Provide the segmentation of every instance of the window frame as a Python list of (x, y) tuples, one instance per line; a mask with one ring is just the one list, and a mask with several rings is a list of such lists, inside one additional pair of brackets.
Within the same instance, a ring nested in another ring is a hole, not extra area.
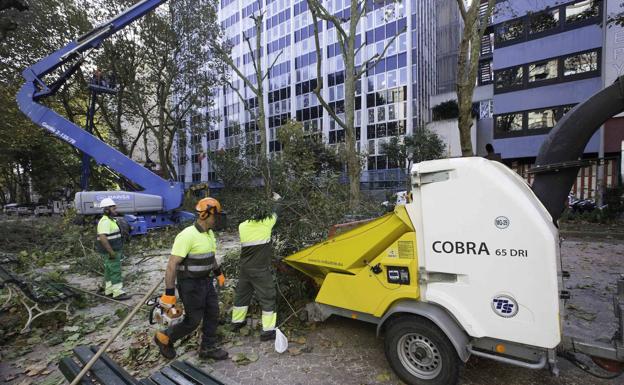
[[(586, 0), (576, 0), (546, 8), (537, 12), (532, 13), (528, 13), (522, 16), (504, 21), (493, 26), (494, 34), (494, 49), (501, 48), (524, 42), (533, 40), (567, 31), (576, 29), (601, 22), (604, 9), (604, 1), (600, 0), (593, 0), (599, 2), (598, 9), (598, 15), (594, 17), (576, 22), (566, 22), (567, 16), (567, 7), (568, 7)], [(544, 13), (551, 12), (558, 9), (559, 15), (559, 21), (556, 27), (541, 32), (531, 33), (530, 30), (531, 18)], [(508, 24), (514, 23), (519, 21), (523, 26), (523, 31), (521, 35), (513, 40), (501, 41), (499, 38), (499, 30)]]
[[(496, 95), (516, 91), (535, 88), (555, 84), (559, 84), (597, 77), (601, 77), (602, 65), (601, 47), (596, 47), (588, 50), (580, 51), (569, 54), (553, 57), (509, 67), (498, 69), (494, 71), (494, 94)], [(564, 76), (564, 64), (566, 59), (574, 56), (596, 52), (596, 70)], [(557, 77), (540, 81), (529, 82), (529, 78), (528, 74), (530, 66), (547, 62), (557, 59)], [(498, 88), (496, 80), (498, 74), (502, 71), (512, 70), (522, 68), (523, 73), (521, 85), (515, 85), (507, 87)]]
[[(520, 137), (542, 135), (549, 133), (564, 116), (564, 109), (569, 107), (574, 108), (577, 104), (565, 104), (563, 105), (549, 106), (519, 111), (514, 111), (493, 115), (493, 139), (499, 139)], [(555, 110), (555, 119), (556, 121), (555, 126), (549, 128), (535, 129), (528, 129), (528, 114), (530, 113), (551, 110)], [(521, 130), (507, 132), (499, 132), (497, 122), (499, 117), (514, 114), (518, 114), (522, 116)]]

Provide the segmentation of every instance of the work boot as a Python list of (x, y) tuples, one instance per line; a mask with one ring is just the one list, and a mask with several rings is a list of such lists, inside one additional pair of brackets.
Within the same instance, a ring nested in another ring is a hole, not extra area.
[(235, 332), (239, 332), (240, 330), (241, 329), (247, 325), (247, 321), (245, 319), (245, 321), (238, 323), (232, 323), (232, 331)]
[(260, 340), (263, 341), (267, 341), (274, 340), (276, 335), (276, 334), (275, 330), (272, 330), (268, 331), (263, 331), (260, 335)]
[(220, 348), (216, 347), (201, 347), (199, 351), (199, 357), (202, 359), (223, 360), (228, 358), (228, 352)]
[(131, 299), (131, 296), (126, 293), (123, 293), (117, 296), (112, 296), (112, 297), (114, 300), (123, 301)]
[(176, 352), (172, 344), (170, 344), (169, 336), (159, 330), (154, 336), (154, 340), (159, 349), (161, 355), (170, 360), (176, 357)]

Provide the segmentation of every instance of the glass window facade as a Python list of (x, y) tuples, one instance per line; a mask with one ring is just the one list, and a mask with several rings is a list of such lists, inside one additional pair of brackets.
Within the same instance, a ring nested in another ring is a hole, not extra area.
[[(280, 152), (279, 127), (291, 119), (301, 122), (305, 133), (322, 137), (325, 142), (333, 144), (345, 141), (344, 129), (334, 121), (320, 103), (315, 93), (319, 74), (323, 80), (322, 95), (338, 116), (344, 119), (344, 102), (346, 91), (344, 82), (345, 66), (336, 30), (332, 24), (320, 21), (316, 26), (320, 35), (322, 61), (321, 74), (316, 73), (318, 57), (315, 44), (315, 28), (306, 0), (268, 0), (264, 3), (253, 0), (220, 0), (219, 20), (232, 47), (232, 58), (241, 72), (247, 76), (253, 84), (257, 84), (253, 63), (256, 56), (261, 59), (264, 69), (275, 63), (264, 80), (267, 141), (267, 152)], [(436, 0), (411, 0), (397, 3), (391, 0), (367, 1), (367, 11), (361, 19), (355, 34), (355, 45), (359, 52), (355, 59), (357, 67), (368, 61), (361, 78), (355, 85), (355, 133), (358, 149), (370, 152), (371, 147), (359, 143), (362, 135), (374, 135), (374, 141), (396, 135), (404, 135), (409, 131), (413, 118), (424, 123), (427, 119), (429, 98), (435, 90), (435, 43), (430, 39), (435, 33), (435, 14)], [(215, 91), (216, 98), (215, 113), (219, 118), (212, 127), (204, 127), (204, 136), (196, 142), (211, 151), (258, 143), (258, 126), (256, 122), (259, 102), (249, 88), (232, 71), (230, 78), (239, 95), (227, 86)], [(331, 0), (323, 3), (329, 12), (346, 21), (350, 19), (350, 2), (343, 0)], [(256, 31), (252, 17), (262, 15), (261, 52), (250, 52), (245, 39), (249, 39), (255, 45)], [(203, 178), (214, 179), (214, 173), (210, 166), (201, 174)], [(389, 164), (381, 160), (374, 163), (374, 169), (387, 168)], [(197, 172), (189, 172), (191, 179), (195, 181)], [(195, 152), (198, 156), (188, 161), (199, 160), (200, 152)], [(380, 147), (375, 142), (373, 152)]]

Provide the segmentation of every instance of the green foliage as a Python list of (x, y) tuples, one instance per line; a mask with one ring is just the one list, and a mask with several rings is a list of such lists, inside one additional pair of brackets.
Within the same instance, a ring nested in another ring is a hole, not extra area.
[(607, 188), (604, 197), (604, 202), (607, 206), (604, 211), (606, 216), (610, 219), (615, 219), (619, 218), (624, 211), (624, 187), (618, 186), (619, 187)]
[(448, 100), (450, 101), (443, 102), (437, 105), (432, 108), (433, 117), (433, 121), (437, 121), (451, 119), (457, 119), (459, 116), (459, 110), (458, 105), (456, 100)]
[[(274, 191), (283, 197), (279, 203), (272, 202), (260, 184), (259, 172), (248, 159), (244, 158), (238, 149), (217, 152), (213, 159), (217, 175), (224, 184), (224, 188), (219, 197), (228, 215), (229, 224), (235, 226), (247, 219), (264, 216), (270, 206), (278, 211), (278, 223), (274, 231), (276, 252), (278, 256), (282, 257), (324, 238), (332, 224), (344, 222), (348, 214), (353, 215), (374, 216), (379, 214), (376, 205), (364, 200), (355, 212), (349, 208), (349, 195), (348, 186), (339, 182), (343, 167), (342, 156), (333, 148), (323, 143), (319, 137), (305, 134), (300, 123), (292, 121), (279, 128), (277, 137), (282, 145), (282, 151), (274, 155), (269, 161), (271, 183)], [(229, 178), (230, 173), (244, 173), (238, 178)]]
[(434, 132), (426, 128), (418, 128), (412, 135), (401, 138), (393, 137), (386, 143), (382, 147), (385, 154), (387, 154), (389, 161), (399, 165), (402, 169), (408, 163), (417, 163), (428, 160), (432, 160), (442, 158), (445, 154), (445, 145), (441, 138)]

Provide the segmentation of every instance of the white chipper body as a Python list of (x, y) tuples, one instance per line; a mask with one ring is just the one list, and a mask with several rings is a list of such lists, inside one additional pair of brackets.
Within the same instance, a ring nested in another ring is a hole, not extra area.
[(562, 344), (562, 300), (567, 294), (563, 291), (558, 231), (549, 213), (523, 179), (503, 164), (481, 158), (460, 158), (421, 162), (411, 169), (412, 190), (409, 204), (397, 206), (392, 213), (367, 222), (286, 258), (287, 263), (313, 278), (319, 286), (315, 310), (327, 316), (337, 314), (377, 324), (379, 333), (385, 333), (386, 354), (393, 368), (405, 382), (417, 384), (453, 383), (457, 381), (458, 367), (473, 354), (530, 368), (541, 368), (555, 364), (555, 349)]

